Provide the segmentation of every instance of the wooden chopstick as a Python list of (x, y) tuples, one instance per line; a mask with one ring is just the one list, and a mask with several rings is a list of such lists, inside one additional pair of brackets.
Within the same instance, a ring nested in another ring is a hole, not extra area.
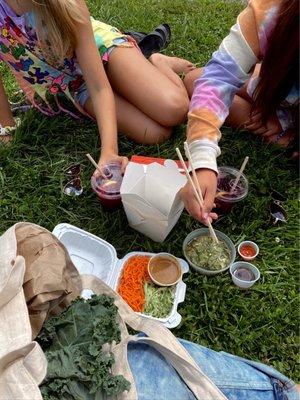
[(89, 160), (100, 173), (102, 175), (103, 173), (96, 162), (95, 161), (90, 154), (86, 154), (86, 156)]
[(232, 187), (230, 191), (230, 194), (232, 194), (235, 190), (243, 172), (249, 160), (249, 156), (246, 156), (239, 171)]
[[(191, 184), (196, 198), (201, 208), (203, 207), (203, 197), (202, 192), (200, 186), (199, 187), (199, 193), (197, 190), (193, 180), (190, 175), (182, 156), (181, 151), (177, 148), (176, 147), (176, 151), (185, 172), (187, 178)], [(210, 221), (208, 221), (208, 228), (213, 239), (217, 244), (219, 242), (215, 232)], [(189, 158), (189, 164), (194, 172), (193, 175), (195, 180), (198, 184), (199, 185), (197, 178), (195, 179), (196, 176), (195, 171), (191, 162), (190, 156)]]

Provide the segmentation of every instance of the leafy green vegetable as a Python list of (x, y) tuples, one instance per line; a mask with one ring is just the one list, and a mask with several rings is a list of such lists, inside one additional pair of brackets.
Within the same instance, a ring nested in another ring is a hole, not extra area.
[(174, 298), (174, 286), (168, 287), (158, 287), (152, 284), (145, 282), (144, 286), (145, 300), (145, 305), (143, 313), (157, 318), (162, 318), (167, 317), (170, 313), (172, 309)]
[(109, 346), (102, 346), (120, 340), (120, 330), (116, 321), (117, 315), (117, 308), (114, 304), (114, 300), (106, 295), (94, 296), (88, 300), (78, 299), (70, 305), (68, 309), (58, 316), (51, 319), (46, 323), (37, 339), (45, 352), (48, 362), (48, 367), (46, 379), (41, 387), (42, 394), (44, 400), (103, 400), (108, 396), (115, 396), (128, 389), (130, 385), (123, 376), (113, 376), (110, 371), (114, 360), (113, 355), (103, 349)]
[(188, 258), (192, 263), (201, 268), (214, 271), (221, 270), (225, 268), (229, 265), (231, 254), (229, 249), (225, 241), (219, 239), (219, 243), (215, 243), (210, 236), (204, 235), (198, 237), (194, 239), (187, 245), (186, 249), (186, 253)]

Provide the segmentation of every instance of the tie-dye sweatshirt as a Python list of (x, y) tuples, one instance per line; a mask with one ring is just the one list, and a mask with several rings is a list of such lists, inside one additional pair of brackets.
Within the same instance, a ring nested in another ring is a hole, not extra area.
[(280, 5), (280, 0), (250, 0), (248, 5), (238, 17), (236, 23), (231, 29), (229, 34), (222, 42), (219, 48), (205, 67), (202, 76), (195, 83), (188, 116), (187, 139), (195, 168), (208, 168), (217, 172), (217, 166), (216, 159), (220, 153), (218, 142), (221, 136), (219, 129), (227, 117), (235, 94), (250, 77), (249, 73), (255, 64), (261, 60), (266, 52), (267, 44), (274, 26)]

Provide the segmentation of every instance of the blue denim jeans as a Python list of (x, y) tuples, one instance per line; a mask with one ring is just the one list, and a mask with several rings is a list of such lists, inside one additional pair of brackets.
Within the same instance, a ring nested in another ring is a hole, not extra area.
[[(290, 380), (271, 367), (260, 363), (254, 362), (222, 352), (217, 352), (184, 340), (179, 340), (194, 359), (206, 375), (210, 378), (229, 400), (295, 400), (300, 398), (296, 391), (294, 382)], [(136, 343), (129, 343), (128, 350), (128, 359), (134, 378), (139, 396), (139, 400), (195, 400), (194, 396), (175, 371), (158, 352), (147, 345)]]

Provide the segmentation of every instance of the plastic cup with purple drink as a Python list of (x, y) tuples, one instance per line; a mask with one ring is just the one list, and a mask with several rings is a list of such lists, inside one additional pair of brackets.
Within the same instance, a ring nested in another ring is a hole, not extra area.
[(241, 176), (235, 189), (233, 190), (234, 183), (239, 172), (238, 170), (231, 167), (221, 167), (218, 169), (219, 171), (217, 187), (217, 192), (215, 200), (216, 208), (216, 212), (220, 214), (224, 214), (229, 213), (234, 205), (242, 200), (247, 196), (248, 192), (248, 181), (245, 175), (241, 173)]
[(91, 185), (93, 190), (98, 196), (99, 200), (104, 208), (112, 210), (120, 207), (122, 203), (121, 198), (120, 189), (122, 182), (123, 177), (121, 171), (121, 167), (120, 163), (112, 162), (107, 164), (102, 168), (103, 172), (101, 176), (96, 177), (92, 175), (91, 181)]

